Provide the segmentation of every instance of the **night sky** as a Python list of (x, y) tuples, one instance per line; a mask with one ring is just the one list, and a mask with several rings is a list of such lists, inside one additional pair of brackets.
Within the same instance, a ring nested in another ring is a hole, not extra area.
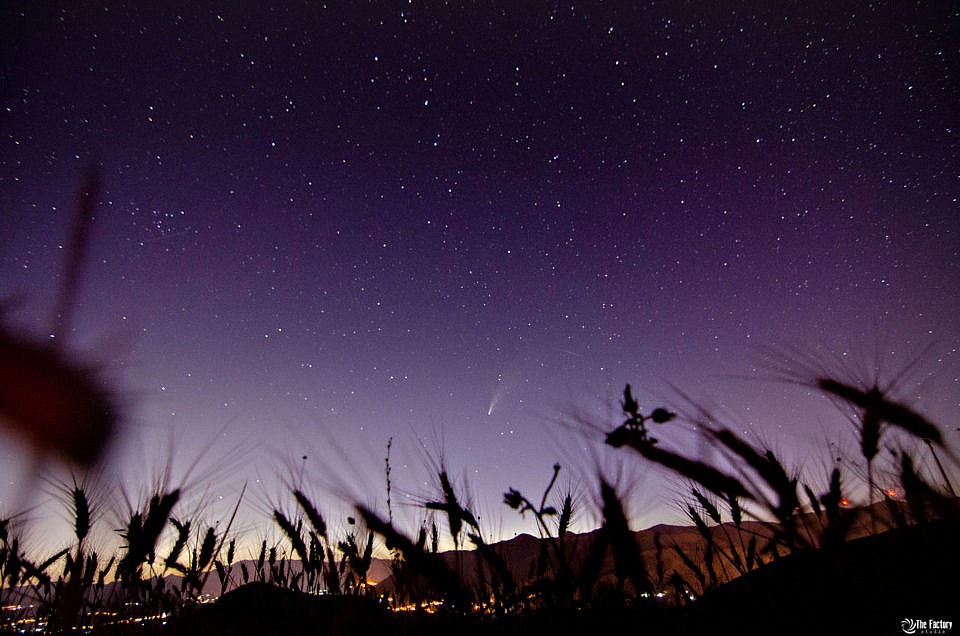
[[(596, 431), (573, 426), (585, 417), (603, 429), (618, 425), (618, 398), (629, 381), (647, 412), (655, 406), (690, 409), (681, 392), (807, 468), (823, 473), (831, 458), (810, 459), (805, 449), (855, 441), (848, 420), (804, 386), (772, 382), (781, 363), (766, 360), (769, 350), (897, 385), (895, 393), (945, 427), (953, 444), (960, 405), (960, 119), (960, 13), (948, 3), (880, 3), (487, 2), (469, 4), (409, 1), (374, 3), (197, 3), (169, 9), (148, 3), (48, 6), (5, 2), (0, 21), (0, 285), (6, 326), (23, 337), (49, 342), (77, 196), (89, 165), (100, 167), (99, 204), (69, 330), (52, 339), (72, 360), (92, 366), (126, 413), (109, 468), (132, 493), (158, 473), (168, 455), (201, 499), (229, 507), (247, 481), (242, 527), (255, 535), (286, 486), (303, 478), (331, 509), (341, 494), (384, 505), (383, 458), (392, 436), (394, 504), (434, 497), (439, 489), (424, 476), (440, 459), (468, 489), (489, 533), (534, 529), (500, 503), (510, 485), (538, 498), (556, 460), (565, 465), (560, 483), (595, 498), (597, 463), (614, 462)], [(636, 528), (675, 516), (682, 485), (632, 464)], [(0, 460), (2, 508), (20, 504), (32, 470), (25, 448), (5, 435)], [(698, 458), (706, 452), (691, 436), (661, 428), (662, 442)]]

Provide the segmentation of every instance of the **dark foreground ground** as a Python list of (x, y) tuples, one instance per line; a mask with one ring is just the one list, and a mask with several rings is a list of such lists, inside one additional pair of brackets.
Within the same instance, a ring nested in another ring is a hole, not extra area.
[(236, 636), (269, 634), (354, 636), (372, 634), (451, 636), (491, 635), (502, 636), (549, 634), (553, 636), (596, 634), (649, 634), (666, 636), (688, 634), (904, 634), (905, 621), (914, 620), (915, 634), (960, 633), (960, 626), (938, 631), (935, 620), (956, 624), (960, 614), (960, 522), (940, 522), (902, 529), (852, 541), (835, 550), (822, 550), (783, 558), (709, 593), (691, 605), (678, 608), (600, 608), (587, 611), (550, 611), (498, 618), (431, 615), (393, 614), (366, 599), (310, 596), (262, 584), (247, 585), (225, 595), (215, 603), (194, 609), (158, 633), (175, 635)]

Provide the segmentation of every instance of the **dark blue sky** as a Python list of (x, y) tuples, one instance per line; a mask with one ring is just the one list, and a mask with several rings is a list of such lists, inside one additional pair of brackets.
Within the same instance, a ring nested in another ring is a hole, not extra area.
[[(940, 423), (957, 420), (960, 274), (958, 14), (946, 4), (734, 3), (707, 9), (700, 3), (483, 3), (478, 5), (408, 2), (156, 7), (114, 2), (91, 8), (5, 4), (0, 22), (0, 293), (26, 301), (2, 318), (21, 333), (41, 339), (48, 335), (74, 202), (87, 165), (100, 166), (100, 204), (71, 329), (60, 345), (98, 367), (127, 409), (116, 463), (133, 492), (170, 437), (178, 463), (200, 456), (213, 474), (196, 488), (230, 500), (246, 480), (260, 492), (243, 511), (255, 520), (301, 465), (313, 481), (382, 501), (382, 460), (387, 439), (394, 437), (395, 484), (415, 497), (430, 497), (437, 487), (423, 484), (423, 449), (442, 445), (450, 472), (465, 475), (491, 531), (511, 532), (516, 521), (499, 500), (507, 487), (538, 490), (558, 458), (590, 499), (600, 446), (560, 425), (580, 410), (605, 427), (617, 425), (617, 401), (625, 383), (632, 382), (644, 408), (682, 406), (675, 386), (815, 471), (830, 459), (805, 460), (808, 445), (853, 441), (847, 420), (803, 388), (771, 383), (764, 349), (814, 351), (825, 367), (889, 381), (923, 350), (919, 365), (896, 387), (902, 396)], [(638, 478), (637, 526), (671, 515), (680, 486), (651, 474)], [(27, 472), (23, 448), (3, 437), (2, 502), (8, 506)], [(704, 450), (678, 431), (673, 443), (694, 456)], [(238, 462), (217, 457), (236, 444), (244, 448)]]

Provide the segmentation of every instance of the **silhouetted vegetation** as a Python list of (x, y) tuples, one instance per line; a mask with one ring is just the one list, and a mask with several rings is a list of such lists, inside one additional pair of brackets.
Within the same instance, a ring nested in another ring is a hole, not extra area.
[[(939, 456), (934, 460), (940, 481), (921, 470), (915, 456), (900, 446), (884, 446), (887, 426), (920, 440), (928, 452), (954, 458), (937, 427), (905, 405), (893, 401), (875, 387), (866, 391), (822, 377), (817, 386), (856, 409), (863, 472), (832, 466), (824, 493), (789, 470), (771, 449), (759, 447), (725, 427), (697, 420), (705, 439), (730, 459), (721, 467), (674, 452), (651, 433), (650, 426), (680, 426), (682, 418), (661, 407), (645, 416), (627, 385), (621, 404), (625, 419), (604, 434), (606, 444), (673, 472), (690, 484), (690, 497), (682, 506), (692, 525), (685, 529), (663, 527), (640, 535), (630, 527), (622, 493), (604, 479), (597, 479), (602, 524), (587, 534), (569, 532), (576, 502), (569, 491), (551, 500), (562, 466), (555, 465), (541, 496), (533, 500), (512, 486), (504, 493), (504, 505), (531, 519), (538, 537), (491, 543), (441, 463), (435, 477), (441, 497), (423, 502), (424, 521), (412, 535), (395, 526), (390, 503), (391, 478), (388, 442), (386, 459), (387, 515), (358, 504), (341, 537), (331, 537), (325, 516), (300, 488), (291, 490), (291, 513), (277, 507), (271, 513), (282, 538), (279, 542), (262, 541), (249, 559), (237, 560), (238, 537), (180, 512), (181, 489), (160, 487), (129, 510), (129, 519), (115, 532), (124, 541), (118, 554), (104, 555), (89, 542), (103, 499), (80, 480), (59, 488), (74, 524), (72, 544), (49, 555), (27, 554), (22, 521), (16, 516), (0, 519), (0, 596), (3, 630), (84, 631), (115, 633), (134, 625), (160, 633), (185, 633), (201, 624), (208, 632), (217, 614), (203, 603), (218, 595), (216, 606), (226, 608), (241, 591), (261, 585), (251, 598), (329, 621), (340, 611), (336, 599), (358, 598), (370, 606), (362, 619), (406, 633), (430, 633), (454, 628), (468, 633), (496, 629), (513, 633), (549, 623), (565, 634), (590, 622), (608, 626), (636, 622), (670, 633), (678, 625), (696, 625), (724, 609), (709, 599), (756, 591), (757, 581), (775, 577), (773, 565), (843, 596), (854, 592), (836, 586), (833, 559), (842, 562), (877, 544), (916, 552), (914, 571), (940, 562), (934, 550), (956, 553), (943, 538), (958, 527), (958, 503)], [(896, 491), (876, 487), (873, 464), (888, 456), (900, 480)], [(390, 553), (390, 577), (376, 586), (367, 579), (379, 544)], [(859, 507), (848, 504), (846, 482), (866, 474), (869, 502)], [(454, 551), (438, 551), (440, 529), (430, 513), (440, 514)], [(232, 612), (250, 611), (240, 602)], [(309, 599), (326, 598), (322, 606)]]

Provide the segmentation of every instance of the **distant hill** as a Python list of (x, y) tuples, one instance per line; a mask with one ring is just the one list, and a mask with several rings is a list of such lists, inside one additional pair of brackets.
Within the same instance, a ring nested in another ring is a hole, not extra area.
[[(655, 590), (669, 596), (675, 593), (675, 588), (668, 583), (676, 572), (696, 593), (728, 583), (741, 576), (742, 572), (732, 561), (740, 560), (743, 570), (753, 570), (788, 552), (781, 547), (775, 553), (775, 543), (770, 540), (784, 529), (772, 522), (743, 521), (738, 528), (731, 522), (710, 525), (708, 529), (721, 554), (715, 552), (712, 559), (705, 553), (706, 542), (698, 527), (660, 524), (634, 533), (643, 566)], [(543, 539), (527, 534), (520, 535), (492, 544), (491, 548), (504, 560), (518, 584), (537, 579), (536, 567), (549, 539)], [(873, 533), (875, 526), (878, 531), (895, 528), (902, 524), (901, 517), (907, 514), (905, 504), (884, 502), (869, 507), (844, 509), (842, 513), (848, 526), (845, 539), (851, 541)], [(466, 586), (475, 587), (488, 573), (475, 549), (439, 553), (448, 568), (459, 570)], [(599, 530), (584, 533), (569, 533), (559, 543), (576, 572), (580, 567)], [(825, 523), (812, 512), (794, 517), (796, 530), (816, 548)], [(390, 561), (380, 560), (376, 577), (371, 573), (370, 580), (377, 583), (377, 592), (389, 595), (394, 591), (396, 584), (390, 571)], [(612, 552), (608, 550), (601, 566), (598, 583), (613, 583), (615, 579), (615, 566)], [(743, 561), (752, 553), (754, 561), (751, 565)], [(696, 567), (691, 568), (685, 557)]]
[[(703, 558), (703, 538), (695, 527), (660, 524), (634, 533), (643, 563), (653, 583), (662, 587), (672, 572), (679, 571), (687, 578), (694, 578), (677, 552), (677, 546), (684, 554), (699, 560)], [(495, 543), (490, 546), (508, 565), (515, 580), (519, 583), (535, 579), (537, 565), (549, 539), (543, 539), (527, 534), (521, 534), (512, 538)], [(752, 535), (757, 537), (758, 550), (766, 547), (772, 531), (770, 526), (756, 522), (744, 522), (739, 533), (730, 523), (712, 527), (711, 531), (719, 544), (728, 547), (731, 541), (742, 535), (747, 542)], [(476, 550), (444, 551), (440, 556), (451, 569), (459, 568), (468, 587), (475, 586), (483, 575), (483, 563)], [(587, 533), (569, 533), (559, 543), (576, 571), (582, 563), (599, 531), (595, 530)], [(611, 581), (615, 578), (613, 555), (609, 550), (600, 569), (599, 582)], [(377, 591), (389, 595), (396, 586), (388, 563), (386, 575), (377, 585)], [(718, 573), (724, 580), (732, 580), (737, 574), (728, 567), (726, 572)]]

